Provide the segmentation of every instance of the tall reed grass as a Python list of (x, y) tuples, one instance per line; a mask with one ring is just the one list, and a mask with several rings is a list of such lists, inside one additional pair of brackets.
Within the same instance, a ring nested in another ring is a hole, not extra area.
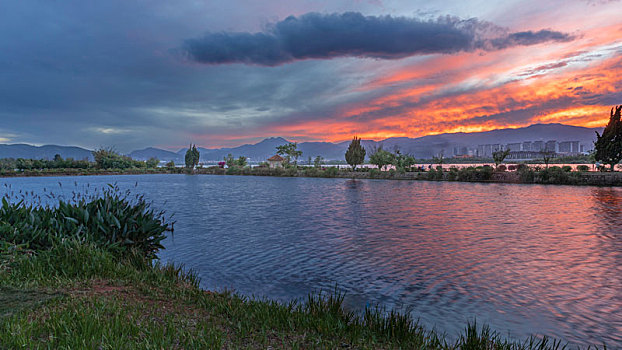
[(165, 221), (164, 212), (154, 211), (141, 195), (131, 197), (130, 192), (121, 192), (117, 186), (111, 185), (105, 188), (85, 195), (75, 190), (69, 197), (45, 192), (43, 199), (40, 194), (7, 191), (0, 204), (0, 240), (18, 245), (25, 245), (34, 250), (44, 250), (70, 242), (88, 243), (105, 248), (118, 256), (133, 250), (141, 252), (145, 258), (154, 259), (158, 250), (164, 248), (161, 244), (169, 224)]

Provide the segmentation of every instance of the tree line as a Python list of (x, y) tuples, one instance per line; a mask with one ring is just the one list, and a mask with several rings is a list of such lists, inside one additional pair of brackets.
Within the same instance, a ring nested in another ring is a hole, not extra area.
[(43, 159), (9, 158), (0, 159), (0, 170), (5, 171), (11, 171), (16, 169), (21, 171), (30, 170), (63, 169), (139, 169), (156, 168), (160, 162), (157, 158), (151, 158), (146, 161), (135, 160), (128, 156), (122, 155), (110, 148), (102, 148), (92, 152), (94, 161), (90, 161), (86, 159), (78, 160), (71, 158), (63, 158), (60, 154), (56, 154), (52, 160)]

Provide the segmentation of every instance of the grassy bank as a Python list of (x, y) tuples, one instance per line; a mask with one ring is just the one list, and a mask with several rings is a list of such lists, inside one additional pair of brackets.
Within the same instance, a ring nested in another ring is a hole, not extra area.
[(78, 176), (101, 175), (130, 175), (153, 174), (180, 174), (188, 172), (183, 168), (147, 168), (111, 169), (104, 169), (90, 168), (86, 169), (69, 168), (65, 169), (52, 169), (20, 170), (6, 170), (0, 171), (0, 177), (29, 177), (52, 176)]
[(397, 171), (393, 169), (386, 171), (381, 171), (377, 169), (364, 168), (353, 171), (349, 169), (339, 169), (335, 167), (325, 167), (317, 168), (313, 167), (287, 168), (242, 168), (234, 167), (226, 169), (214, 167), (194, 170), (196, 174), (238, 175), (293, 177), (314, 177), (370, 179), (408, 180), (479, 182), (541, 184), (587, 185), (596, 186), (622, 186), (622, 172), (603, 172), (573, 171), (568, 167), (551, 166), (547, 168), (543, 167), (532, 168), (522, 165), (510, 171), (505, 170), (495, 170), (491, 167), (485, 166), (456, 168), (452, 167), (448, 169), (434, 168), (424, 171)]
[(3, 198), (0, 214), (0, 348), (18, 348), (161, 349), (219, 349), (314, 348), (329, 349), (344, 348), (381, 349), (385, 348), (468, 349), (561, 349), (561, 342), (533, 338), (518, 342), (506, 340), (487, 328), (467, 325), (457, 341), (448, 341), (444, 335), (424, 329), (407, 315), (370, 308), (359, 314), (346, 310), (343, 305), (343, 296), (337, 293), (312, 295), (302, 302), (280, 303), (274, 301), (253, 299), (227, 292), (210, 292), (201, 289), (196, 275), (177, 266), (160, 264), (154, 257), (168, 224), (160, 213), (153, 213), (140, 197), (127, 198), (110, 189), (97, 197), (61, 203), (52, 207), (32, 207)]
[(541, 184), (584, 185), (595, 186), (622, 186), (622, 172), (605, 172), (579, 171), (573, 170), (568, 167), (551, 166), (547, 168), (542, 166), (530, 167), (520, 165), (511, 170), (495, 170), (491, 167), (487, 166), (468, 167), (443, 169), (430, 169), (426, 171), (397, 171), (393, 169), (386, 171), (381, 171), (377, 169), (363, 168), (354, 171), (330, 166), (317, 168), (313, 167), (286, 168), (242, 167), (221, 168), (216, 166), (191, 170), (182, 168), (130, 169), (56, 169), (0, 172), (0, 177), (72, 176), (105, 175), (179, 174), (234, 175), (268, 176), (283, 177), (315, 177), (338, 178), (374, 179), (479, 182)]

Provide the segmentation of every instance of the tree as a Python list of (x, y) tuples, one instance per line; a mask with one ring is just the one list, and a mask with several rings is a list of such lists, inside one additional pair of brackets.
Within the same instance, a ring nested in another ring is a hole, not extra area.
[(20, 170), (29, 170), (33, 168), (33, 160), (29, 159), (19, 158), (16, 161), (16, 168)]
[(169, 169), (174, 169), (175, 167), (175, 162), (172, 160), (168, 162), (164, 165)]
[(234, 166), (236, 162), (235, 159), (231, 153), (228, 154), (228, 155), (224, 157), (225, 164), (226, 164), (228, 168), (230, 168)]
[(345, 154), (345, 158), (347, 163), (353, 168), (353, 171), (355, 171), (357, 165), (363, 164), (365, 159), (366, 151), (361, 145), (361, 139), (354, 136), (354, 137), (349, 146)]
[(314, 166), (314, 167), (318, 168), (322, 165), (324, 164), (324, 160), (322, 156), (317, 155), (313, 162)]
[(609, 121), (601, 136), (596, 130), (597, 139), (594, 144), (595, 148), (595, 158), (597, 161), (601, 161), (605, 164), (609, 164), (613, 172), (614, 168), (622, 159), (622, 123), (621, 119), (622, 105), (612, 108)]
[(146, 161), (146, 164), (147, 168), (155, 168), (159, 165), (160, 161), (159, 159), (155, 157), (152, 157)]
[(247, 161), (246, 157), (242, 156), (241, 156), (237, 159), (236, 164), (236, 165), (243, 168), (244, 167), (247, 165)]
[(111, 148), (101, 148), (92, 152), (97, 168), (104, 169), (125, 169), (135, 167), (139, 167), (145, 163), (141, 162), (135, 161), (130, 157), (121, 155), (115, 151)]
[(200, 154), (198, 150), (195, 145), (190, 145), (190, 146), (185, 155), (185, 164), (187, 168), (189, 168), (193, 169), (198, 165), (200, 157)]
[(373, 148), (371, 154), (369, 158), (370, 159), (370, 163), (376, 165), (381, 172), (383, 168), (387, 165), (393, 164), (394, 160), (394, 155), (391, 153), (383, 149), (381, 145)]
[(554, 154), (554, 152), (548, 151), (542, 151), (541, 153), (543, 161), (545, 164), (545, 168), (548, 169), (551, 158), (553, 158)]
[(495, 168), (498, 168), (499, 164), (501, 164), (504, 160), (509, 154), (510, 153), (510, 149), (505, 149), (507, 150), (499, 150), (492, 153), (493, 160), (495, 164)]
[(396, 149), (394, 157), (394, 163), (392, 163), (398, 170), (403, 171), (413, 166), (416, 162), (415, 157), (410, 154), (402, 154), (399, 149)]
[(290, 163), (292, 158), (294, 158), (294, 165), (297, 165), (297, 160), (301, 155), (302, 157), (302, 151), (298, 150), (297, 149), (297, 143), (295, 142), (293, 143), (289, 143), (285, 145), (278, 146), (276, 147), (278, 156), (279, 155), (284, 155), (286, 158), (288, 163)]

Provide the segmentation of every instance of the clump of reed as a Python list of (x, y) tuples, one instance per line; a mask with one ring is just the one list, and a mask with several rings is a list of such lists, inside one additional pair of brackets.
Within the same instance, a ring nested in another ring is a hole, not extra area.
[(136, 250), (148, 259), (156, 258), (156, 253), (163, 248), (161, 244), (168, 226), (164, 218), (164, 212), (154, 211), (141, 195), (131, 197), (129, 191), (122, 193), (116, 185), (110, 185), (89, 195), (74, 191), (69, 197), (50, 193), (14, 192), (8, 189), (0, 204), (0, 241), (8, 242), (18, 245), (24, 245), (33, 250), (45, 250), (69, 242), (90, 243), (103, 248), (117, 255), (126, 253), (130, 250)]

